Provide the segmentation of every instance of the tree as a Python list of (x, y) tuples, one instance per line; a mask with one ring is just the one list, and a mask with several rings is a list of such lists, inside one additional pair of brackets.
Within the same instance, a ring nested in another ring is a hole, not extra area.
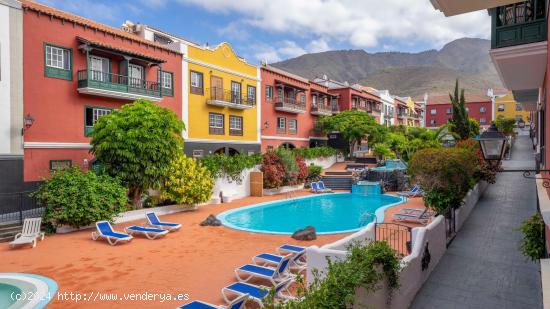
[(452, 125), (452, 130), (462, 139), (467, 139), (470, 135), (470, 125), (468, 121), (468, 115), (466, 109), (465, 97), (464, 93), (464, 89), (460, 89), (460, 97), (459, 94), (459, 83), (457, 78), (455, 86), (454, 95), (449, 94), (453, 110), (452, 118), (450, 121)]
[(161, 198), (167, 200), (175, 202), (179, 204), (192, 205), (206, 202), (211, 199), (214, 183), (209, 170), (198, 162), (193, 158), (187, 157), (182, 153), (174, 159), (164, 180), (164, 186), (161, 194)]
[(378, 142), (383, 142), (387, 129), (381, 125), (377, 124), (375, 118), (362, 111), (353, 110), (349, 110), (327, 117), (322, 117), (320, 120), (320, 124), (323, 129), (328, 132), (333, 131), (340, 132), (343, 138), (347, 140), (349, 144), (349, 150), (351, 155), (356, 144), (359, 144), (368, 134), (369, 143), (374, 144)]
[(168, 109), (161, 107), (146, 100), (137, 100), (131, 104), (124, 105), (122, 108), (100, 118), (94, 126), (91, 143), (92, 147), (91, 151), (99, 162), (103, 164), (107, 173), (112, 176), (119, 178), (129, 189), (129, 195), (136, 209), (141, 207), (141, 195), (143, 191), (152, 188), (159, 188), (163, 177), (167, 172), (172, 161), (182, 152), (183, 142), (181, 135), (184, 126), (175, 113)]

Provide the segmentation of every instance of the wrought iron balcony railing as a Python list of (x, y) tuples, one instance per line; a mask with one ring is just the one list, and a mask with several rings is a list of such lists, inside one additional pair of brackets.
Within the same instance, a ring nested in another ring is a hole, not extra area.
[(312, 106), (311, 109), (311, 114), (316, 115), (321, 115), (328, 116), (332, 115), (332, 109), (330, 106), (322, 105), (324, 104), (319, 104), (316, 106)]
[(77, 71), (78, 85), (79, 92), (94, 94), (105, 96), (127, 98), (136, 98), (140, 97), (153, 98), (161, 98), (162, 94), (160, 84), (156, 81), (147, 81), (139, 78), (135, 78), (117, 74), (88, 69), (86, 69)]
[(288, 97), (276, 97), (275, 100), (275, 109), (279, 111), (282, 111), (294, 113), (304, 113), (306, 109), (306, 105), (305, 102), (301, 102), (296, 100), (296, 99)]
[(546, 0), (530, 0), (513, 4), (498, 7), (490, 9), (492, 21), (492, 27), (491, 48), (493, 49), (519, 45), (547, 41), (547, 27), (546, 4)]
[(207, 88), (206, 91), (207, 100), (207, 104), (211, 105), (222, 106), (227, 106), (231, 108), (240, 109), (249, 109), (253, 107), (256, 102), (255, 97), (250, 97), (244, 96), (241, 92), (235, 91), (225, 90), (222, 88), (212, 87), (214, 88)]

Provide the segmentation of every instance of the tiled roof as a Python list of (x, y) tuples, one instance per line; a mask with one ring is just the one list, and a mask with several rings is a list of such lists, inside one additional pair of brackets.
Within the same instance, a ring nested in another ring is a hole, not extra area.
[(83, 43), (88, 43), (92, 45), (101, 47), (107, 49), (116, 51), (130, 55), (138, 56), (147, 60), (152, 60), (153, 62), (157, 62), (161, 63), (166, 62), (165, 60), (134, 51), (120, 48), (116, 46), (108, 44), (103, 42), (92, 40), (78, 36), (77, 39)]
[[(427, 105), (440, 105), (451, 104), (450, 98), (448, 94), (447, 95), (443, 95), (429, 96), (428, 97)], [(489, 102), (492, 100), (485, 94), (471, 94), (465, 93), (465, 97), (466, 103), (481, 102)]]
[(278, 68), (268, 65), (262, 65), (261, 68), (278, 74), (283, 75), (287, 77), (291, 78), (304, 83), (309, 84), (309, 80), (303, 77), (297, 75)]
[(128, 33), (122, 30), (103, 24), (66, 12), (54, 8), (29, 0), (20, 0), (24, 9), (34, 10), (40, 13), (49, 15), (71, 22), (94, 29), (96, 29), (114, 35), (141, 43), (178, 54), (182, 54), (181, 53), (170, 48), (154, 42), (149, 41), (134, 34)]

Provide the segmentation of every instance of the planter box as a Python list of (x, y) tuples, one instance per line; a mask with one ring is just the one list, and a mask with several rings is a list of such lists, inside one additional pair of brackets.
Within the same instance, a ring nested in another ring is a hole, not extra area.
[(267, 196), (268, 196), (285, 193), (304, 189), (304, 184), (297, 184), (299, 185), (289, 186), (285, 186), (277, 188), (269, 189), (263, 189), (263, 194)]
[[(131, 221), (141, 220), (146, 221), (145, 214), (148, 212), (153, 212), (158, 215), (162, 215), (180, 212), (188, 211), (192, 211), (197, 209), (197, 205), (169, 205), (167, 206), (163, 206), (151, 208), (145, 208), (137, 210), (133, 210), (121, 213), (115, 218), (114, 223), (115, 224)], [(95, 228), (95, 224), (79, 228), (76, 228), (68, 226), (58, 226), (55, 233), (61, 234), (73, 232), (82, 230), (86, 229)]]

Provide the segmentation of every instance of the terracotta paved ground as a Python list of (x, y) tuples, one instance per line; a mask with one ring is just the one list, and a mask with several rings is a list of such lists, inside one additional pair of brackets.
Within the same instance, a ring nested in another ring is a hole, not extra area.
[[(10, 250), (7, 243), (0, 245), (0, 272), (21, 272), (38, 274), (53, 278), (59, 285), (59, 292), (70, 292), (91, 293), (118, 293), (120, 297), (124, 297), (123, 293), (154, 293), (189, 294), (191, 300), (199, 299), (219, 304), (223, 303), (220, 292), (222, 287), (235, 281), (233, 269), (243, 264), (251, 262), (251, 257), (260, 252), (271, 252), (281, 243), (292, 243), (302, 245), (322, 245), (338, 239), (345, 235), (333, 235), (319, 236), (317, 240), (312, 242), (301, 242), (293, 240), (288, 236), (283, 236), (249, 233), (222, 227), (201, 227), (197, 225), (210, 213), (217, 214), (228, 209), (283, 198), (285, 196), (250, 197), (225, 204), (203, 206), (195, 211), (162, 216), (163, 220), (182, 223), (184, 227), (180, 231), (154, 241), (138, 238), (127, 244), (111, 246), (104, 242), (96, 242), (91, 240), (90, 234), (92, 229), (68, 234), (49, 236), (34, 249), (23, 248), (15, 250)], [(47, 308), (111, 308), (115, 307), (132, 308), (173, 308), (187, 301), (174, 301), (161, 303), (157, 301), (108, 301), (84, 302), (64, 301), (56, 299)], [(408, 202), (407, 207), (422, 207), (422, 202), (419, 198)], [(143, 222), (140, 221), (117, 225), (116, 229), (121, 230), (125, 226)], [(386, 219), (396, 210), (398, 206), (387, 210)], [(306, 195), (306, 190), (295, 195)]]

